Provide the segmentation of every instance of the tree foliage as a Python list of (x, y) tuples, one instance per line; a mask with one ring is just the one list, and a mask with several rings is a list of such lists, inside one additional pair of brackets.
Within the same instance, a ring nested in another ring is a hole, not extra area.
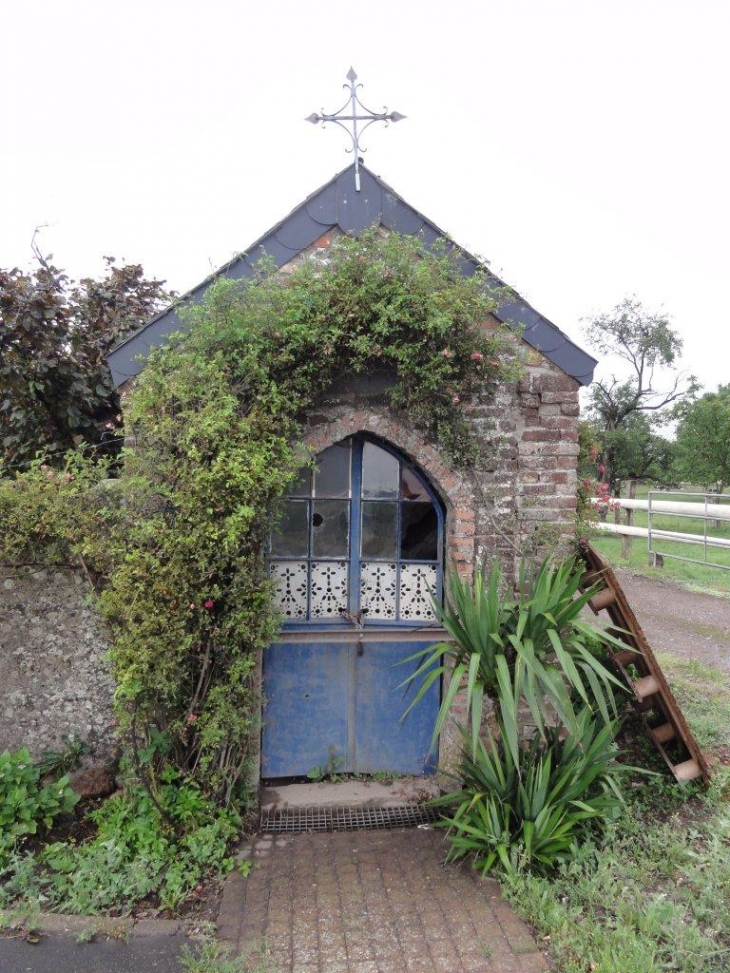
[(188, 311), (189, 334), (150, 357), (124, 416), (136, 435), (136, 448), (125, 455), (123, 474), (111, 487), (103, 484), (104, 470), (71, 454), (63, 473), (35, 464), (27, 474), (0, 484), (0, 515), (13, 523), (0, 554), (8, 560), (39, 559), (44, 551), (57, 560), (82, 560), (101, 588), (101, 604), (114, 632), (113, 658), (120, 724), (154, 794), (161, 774), (172, 768), (223, 805), (232, 800), (247, 777), (256, 722), (255, 658), (277, 631), (263, 550), (279, 499), (308, 457), (297, 444), (303, 415), (338, 379), (373, 368), (390, 372), (390, 403), (435, 437), (460, 465), (479, 455), (463, 413), (469, 393), (488, 393), (493, 384), (517, 375), (513, 344), (502, 331), (484, 326), (494, 302), (481, 277), (464, 278), (446, 254), (429, 254), (413, 239), (367, 233), (357, 240), (337, 240), (325, 261), (306, 261), (285, 278), (268, 272), (250, 283), (224, 282), (211, 289), (205, 303)]
[(0, 270), (0, 438), (2, 460), (7, 469), (20, 469), (41, 452), (51, 464), (62, 465), (64, 452), (83, 442), (113, 451), (121, 433), (120, 403), (104, 358), (111, 348), (139, 327), (167, 300), (161, 281), (146, 279), (139, 264), (116, 266), (114, 258), (106, 257), (106, 273), (98, 280), (87, 278), (74, 282), (36, 251), (38, 262), (33, 271)]
[(623, 424), (613, 431), (598, 430), (597, 433), (604, 450), (610, 451), (612, 458), (612, 473), (617, 483), (627, 479), (650, 480), (661, 483), (668, 483), (673, 477), (672, 465), (674, 454), (674, 443), (656, 431), (650, 421), (642, 412), (635, 412), (627, 417)]
[(715, 392), (707, 393), (686, 407), (677, 429), (676, 442), (676, 469), (679, 476), (691, 482), (717, 486), (720, 493), (730, 481), (730, 385), (723, 385)]
[[(602, 478), (615, 493), (622, 474), (621, 466), (636, 466), (637, 445), (644, 436), (644, 444), (649, 442), (650, 425), (668, 405), (696, 391), (695, 378), (676, 372), (676, 362), (682, 350), (682, 341), (665, 316), (647, 311), (636, 298), (626, 298), (609, 312), (598, 316), (589, 323), (586, 332), (589, 342), (600, 352), (618, 357), (628, 366), (629, 377), (623, 381), (613, 373), (610, 379), (594, 382), (589, 399), (589, 415), (601, 431), (602, 449)], [(654, 451), (660, 449), (662, 443), (651, 441)]]

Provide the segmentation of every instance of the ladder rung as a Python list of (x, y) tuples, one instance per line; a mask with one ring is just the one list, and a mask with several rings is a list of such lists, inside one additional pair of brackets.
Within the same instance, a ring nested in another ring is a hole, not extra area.
[(597, 571), (586, 571), (581, 578), (581, 584), (584, 589), (586, 589), (601, 581), (603, 576), (601, 572)]
[(652, 736), (656, 743), (661, 744), (665, 743), (675, 738), (675, 729), (671, 723), (665, 723), (651, 730)]
[(648, 675), (635, 681), (633, 686), (636, 696), (641, 700), (658, 692), (660, 688), (659, 683), (656, 677), (652, 675)]
[(613, 657), (614, 659), (619, 665), (624, 666), (636, 661), (638, 654), (627, 650), (623, 650), (615, 653)]
[(702, 772), (696, 760), (691, 759), (673, 767), (673, 773), (678, 781), (690, 781), (700, 776)]
[(614, 591), (610, 588), (604, 588), (598, 592), (592, 597), (588, 603), (591, 608), (595, 613), (607, 607), (615, 602), (616, 598)]

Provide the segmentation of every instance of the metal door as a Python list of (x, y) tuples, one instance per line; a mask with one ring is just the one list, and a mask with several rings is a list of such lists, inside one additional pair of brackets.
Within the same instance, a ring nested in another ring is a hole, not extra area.
[(271, 778), (305, 775), (318, 769), (335, 772), (424, 774), (434, 772), (436, 760), (429, 746), (440, 698), (437, 682), (404, 720), (403, 716), (416, 687), (398, 688), (417, 663), (403, 661), (439, 639), (431, 598), (441, 596), (442, 572), (443, 510), (425, 478), (385, 445), (363, 437), (352, 437), (318, 455), (313, 470), (306, 470), (283, 505), (280, 522), (271, 542), (271, 574), (277, 585), (276, 602), (285, 619), (282, 637), (265, 652), (262, 777)]

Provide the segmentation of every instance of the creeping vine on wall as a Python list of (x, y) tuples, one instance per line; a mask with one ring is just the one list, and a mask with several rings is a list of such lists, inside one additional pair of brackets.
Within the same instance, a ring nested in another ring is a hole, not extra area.
[(480, 451), (463, 413), (466, 397), (515, 378), (518, 369), (509, 339), (487, 320), (496, 298), (480, 275), (465, 279), (446, 252), (428, 253), (418, 240), (369, 231), (357, 239), (339, 238), (323, 258), (306, 260), (285, 277), (265, 268), (252, 283), (223, 282), (212, 288), (204, 303), (185, 312), (188, 334), (152, 356), (129, 401), (125, 418), (136, 437), (136, 448), (126, 453), (123, 475), (110, 487), (104, 469), (71, 454), (65, 472), (46, 470), (39, 461), (28, 474), (0, 482), (0, 516), (11, 519), (14, 531), (1, 539), (0, 558), (13, 561), (46, 557), (83, 563), (99, 588), (101, 605), (114, 634), (112, 657), (118, 686), (116, 700), (121, 730), (143, 756), (150, 789), (167, 764), (198, 782), (212, 798), (224, 804), (240, 798), (249, 774), (258, 705), (253, 679), (256, 653), (267, 646), (277, 630), (263, 552), (278, 500), (308, 457), (298, 442), (301, 419), (337, 379), (378, 368), (393, 375), (387, 394), (392, 408), (425, 430), (460, 465), (475, 463)]

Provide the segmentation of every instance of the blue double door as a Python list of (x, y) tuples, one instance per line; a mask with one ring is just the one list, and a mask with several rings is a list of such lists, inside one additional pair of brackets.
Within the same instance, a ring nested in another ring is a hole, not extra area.
[(421, 472), (385, 443), (358, 434), (320, 452), (311, 466), (304, 469), (284, 500), (270, 544), (270, 570), (276, 606), (282, 618), (284, 635), (264, 653), (263, 777), (272, 778), (306, 775), (317, 768), (345, 772), (422, 774), (432, 772), (437, 759), (429, 749), (440, 698), (437, 681), (404, 719), (405, 712), (418, 687), (401, 685), (417, 666), (408, 657), (439, 640), (435, 603), (441, 599), (444, 513), (439, 500)]
[(276, 642), (265, 652), (262, 776), (268, 778), (303, 776), (319, 771), (372, 774), (380, 772), (421, 775), (435, 772), (438, 754), (430, 746), (439, 704), (439, 689), (437, 680), (409, 713), (404, 715), (417, 690), (416, 684), (400, 685), (415, 668), (415, 663), (403, 661), (437, 639), (410, 638), (410, 633), (342, 633), (336, 635), (326, 633)]

